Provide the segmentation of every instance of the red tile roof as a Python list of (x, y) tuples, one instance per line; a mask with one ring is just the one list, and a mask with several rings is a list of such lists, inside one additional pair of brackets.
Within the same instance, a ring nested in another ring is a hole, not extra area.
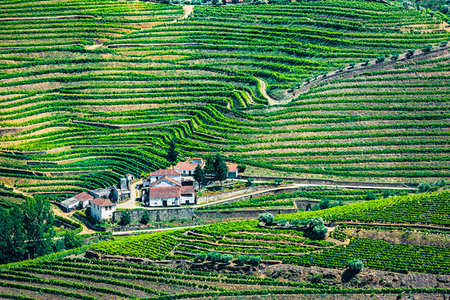
[(181, 175), (181, 173), (180, 173), (175, 170), (171, 169), (163, 169), (150, 173), (150, 176), (158, 176)]
[(109, 200), (102, 198), (97, 198), (95, 199), (90, 201), (91, 204), (95, 204), (101, 207), (108, 206), (115, 206), (117, 205), (113, 203)]
[(74, 198), (78, 200), (78, 201), (85, 202), (85, 201), (94, 199), (94, 196), (91, 195), (85, 192), (81, 192), (83, 193), (78, 194), (72, 198)]
[(149, 199), (169, 198), (180, 198), (180, 192), (181, 188), (179, 186), (175, 187), (153, 187), (149, 189)]
[(161, 178), (150, 184), (150, 187), (153, 187), (159, 183), (164, 180), (167, 180), (177, 185), (177, 186), (181, 186), (181, 183), (167, 176), (165, 176)]
[(231, 172), (237, 172), (237, 166), (239, 165), (235, 164), (230, 164), (226, 165), (228, 166), (228, 171)]
[[(184, 170), (195, 170), (198, 164), (194, 164), (190, 162), (180, 162), (175, 166), (179, 169)], [(203, 165), (205, 164), (200, 164), (201, 167), (205, 166)]]
[(192, 186), (182, 186), (181, 189), (181, 194), (194, 194), (194, 187)]

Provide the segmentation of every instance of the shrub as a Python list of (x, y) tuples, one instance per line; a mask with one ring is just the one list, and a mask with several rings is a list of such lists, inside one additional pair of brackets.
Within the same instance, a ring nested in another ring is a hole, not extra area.
[(418, 192), (422, 193), (425, 192), (429, 191), (431, 188), (431, 184), (426, 182), (424, 183), (419, 184), (418, 188)]
[(398, 53), (394, 53), (393, 55), (392, 53), (391, 60), (397, 60), (399, 56), (399, 54)]
[(65, 249), (67, 250), (80, 247), (83, 245), (83, 238), (75, 233), (74, 231), (66, 231), (63, 237)]
[(276, 185), (280, 185), (283, 181), (284, 180), (280, 178), (276, 178), (274, 181)]
[(248, 262), (249, 258), (249, 256), (241, 255), (237, 257), (238, 263), (238, 264), (242, 265)]
[(150, 216), (148, 212), (149, 211), (145, 211), (140, 221), (140, 223), (144, 224), (145, 225), (149, 223), (150, 221)]
[(258, 221), (262, 222), (266, 225), (270, 225), (274, 224), (274, 215), (270, 213), (262, 213), (264, 214), (260, 214), (258, 218)]
[(425, 47), (421, 49), (423, 53), (429, 53), (431, 51), (432, 47), (432, 45), (426, 45)]
[(376, 60), (376, 63), (380, 63), (384, 61), (385, 60), (385, 56), (383, 55), (379, 56), (378, 56)]
[(406, 58), (408, 58), (408, 59), (412, 57), (414, 55), (415, 49), (409, 49), (407, 53), (406, 54)]
[(207, 257), (206, 253), (198, 253), (195, 258), (195, 261), (200, 261), (200, 262), (205, 260)]
[(233, 260), (233, 256), (229, 254), (225, 254), (221, 256), (221, 261), (225, 263), (227, 263)]
[(122, 214), (119, 224), (122, 225), (127, 225), (131, 223), (131, 219), (129, 214), (128, 211), (124, 211)]
[(216, 252), (209, 252), (206, 257), (207, 260), (214, 262), (220, 262), (222, 259), (222, 255), (220, 253)]
[(239, 164), (237, 167), (239, 173), (241, 173), (245, 172), (246, 168), (246, 165), (242, 164)]
[(259, 256), (250, 256), (248, 260), (248, 263), (254, 266), (258, 266), (261, 262), (261, 257)]
[(329, 199), (326, 198), (322, 199), (319, 203), (319, 208), (322, 209), (326, 209), (332, 207), (332, 206)]
[(363, 262), (357, 259), (353, 259), (348, 262), (348, 266), (349, 270), (356, 273), (360, 272), (363, 268), (364, 266)]
[(278, 220), (277, 223), (278, 225), (285, 226), (286, 225), (288, 221), (285, 219), (280, 219), (282, 220)]
[(302, 225), (306, 226), (305, 233), (306, 235), (312, 239), (321, 240), (325, 238), (328, 231), (327, 227), (324, 224), (324, 220), (320, 217), (311, 217), (313, 218), (302, 220), (301, 223)]
[(292, 219), (290, 223), (292, 226), (296, 226), (300, 225), (300, 220), (298, 219)]
[(370, 191), (365, 198), (367, 200), (375, 200), (377, 198), (375, 194), (371, 191)]
[(246, 186), (252, 186), (254, 181), (254, 178), (248, 178), (246, 184)]

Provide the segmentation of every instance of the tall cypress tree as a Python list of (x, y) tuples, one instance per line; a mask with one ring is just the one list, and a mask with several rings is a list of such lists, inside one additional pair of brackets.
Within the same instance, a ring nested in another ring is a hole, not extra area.
[(169, 148), (167, 153), (167, 157), (172, 167), (177, 161), (179, 153), (176, 149), (176, 145), (177, 141), (175, 137), (172, 137), (169, 143)]
[(216, 154), (215, 160), (214, 163), (214, 171), (215, 179), (219, 181), (222, 185), (222, 182), (228, 178), (228, 168), (226, 164), (223, 160), (220, 154)]
[(200, 187), (200, 189), (205, 182), (206, 180), (206, 175), (204, 170), (203, 169), (200, 165), (197, 165), (194, 171), (194, 172), (193, 176), (195, 180), (199, 185)]

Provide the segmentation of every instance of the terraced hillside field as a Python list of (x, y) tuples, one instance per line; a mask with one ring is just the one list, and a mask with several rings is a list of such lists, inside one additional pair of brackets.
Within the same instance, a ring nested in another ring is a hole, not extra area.
[[(122, 174), (153, 170), (167, 166), (166, 149), (171, 136), (178, 136), (178, 147), (183, 155), (201, 156), (211, 152), (223, 152), (229, 160), (247, 163), (254, 174), (282, 174), (300, 176), (389, 181), (422, 181), (448, 177), (448, 46), (438, 46), (450, 36), (447, 31), (440, 29), (440, 21), (401, 6), (361, 1), (313, 1), (276, 5), (247, 5), (220, 7), (196, 7), (191, 15), (184, 14), (181, 7), (144, 2), (63, 0), (50, 2), (3, 1), (0, 5), (0, 69), (0, 180), (20, 192), (61, 199), (78, 191), (112, 185)], [(413, 58), (394, 65), (388, 58), (376, 68), (337, 80), (326, 81), (310, 90), (301, 84), (305, 79), (369, 59), (372, 66), (376, 57), (405, 52), (412, 48), (417, 49)], [(434, 45), (430, 55), (422, 55), (421, 49), (430, 44)]]
[[(287, 216), (292, 224), (287, 227), (279, 220), (276, 227), (259, 226), (257, 220), (221, 223), (192, 228), (119, 238), (33, 260), (0, 266), (0, 298), (24, 297), (28, 299), (48, 299), (52, 297), (69, 297), (79, 299), (110, 299), (123, 298), (156, 299), (205, 299), (209, 297), (216, 299), (315, 299), (324, 295), (341, 295), (347, 299), (377, 298), (396, 299), (401, 292), (417, 299), (445, 299), (449, 294), (450, 251), (448, 229), (450, 225), (448, 218), (442, 217), (448, 215), (449, 203), (449, 190), (411, 196), (393, 197), (314, 212), (329, 220), (356, 220), (367, 222), (351, 232), (353, 225), (333, 227), (325, 240), (313, 240), (299, 227), (295, 227), (293, 218), (309, 217), (311, 212)], [(348, 262), (354, 259), (360, 260), (365, 264), (360, 274), (351, 274), (347, 267)], [(222, 256), (222, 262), (214, 263), (208, 260), (213, 254)], [(382, 228), (378, 225), (388, 222), (395, 223), (397, 227)], [(418, 227), (425, 224), (430, 225), (427, 229)], [(84, 258), (81, 254), (89, 247)], [(361, 236), (362, 232), (373, 237)], [(302, 276), (302, 270), (307, 270), (306, 275)], [(405, 225), (417, 226), (412, 228)]]

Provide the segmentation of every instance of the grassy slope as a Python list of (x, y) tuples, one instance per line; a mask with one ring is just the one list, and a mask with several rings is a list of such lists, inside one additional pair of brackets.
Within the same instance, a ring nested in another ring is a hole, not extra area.
[[(1, 149), (50, 151), (46, 153), (0, 153), (0, 180), (32, 194), (55, 193), (64, 195), (115, 183), (119, 176), (130, 172), (135, 174), (167, 166), (165, 153), (170, 134), (180, 137), (179, 148), (183, 154), (199, 156), (211, 151), (222, 151), (233, 160), (276, 171), (286, 175), (379, 180), (425, 180), (437, 177), (448, 178), (445, 123), (447, 102), (445, 74), (447, 61), (430, 61), (420, 70), (411, 65), (399, 68), (395, 86), (389, 74), (362, 75), (357, 83), (345, 81), (318, 87), (284, 107), (268, 110), (259, 104), (266, 103), (258, 88), (258, 79), (264, 80), (273, 96), (281, 95), (280, 91), (310, 76), (332, 70), (349, 63), (439, 42), (448, 38), (448, 33), (440, 31), (419, 34), (403, 32), (405, 28), (423, 23), (436, 28), (438, 21), (414, 11), (403, 11), (401, 6), (359, 1), (313, 1), (282, 5), (221, 7), (197, 7), (192, 17), (185, 21), (160, 25), (162, 19), (170, 20), (181, 14), (180, 7), (138, 2), (127, 5), (105, 0), (87, 4), (80, 0), (43, 3), (2, 2), (2, 17), (61, 16), (85, 14), (94, 18), (88, 19), (9, 21), (1, 26), (0, 54), (2, 75), (0, 79), (0, 126), (17, 132), (1, 136)], [(119, 127), (106, 128), (80, 122), (105, 123)], [(197, 135), (191, 130), (216, 136), (219, 140)], [(347, 85), (345, 94), (335, 92), (342, 84)], [(120, 127), (133, 124), (149, 124), (141, 128)], [(194, 128), (177, 120), (194, 120)], [(414, 77), (414, 71), (423, 74), (429, 81)], [(174, 124), (159, 124), (174, 120)]]

